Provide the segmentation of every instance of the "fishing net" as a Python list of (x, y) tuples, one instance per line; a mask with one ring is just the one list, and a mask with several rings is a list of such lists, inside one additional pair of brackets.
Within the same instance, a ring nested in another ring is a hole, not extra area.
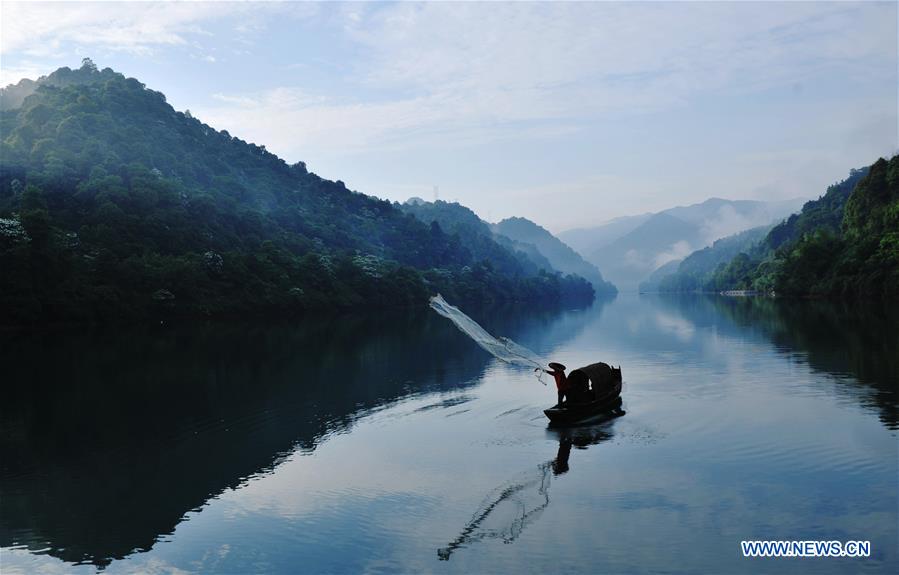
[(543, 371), (546, 361), (534, 352), (508, 338), (492, 336), (477, 323), (457, 308), (446, 302), (439, 294), (430, 298), (430, 307), (442, 316), (452, 321), (461, 331), (467, 335), (486, 351), (504, 363), (541, 370), (537, 373), (538, 380), (545, 384), (542, 378)]

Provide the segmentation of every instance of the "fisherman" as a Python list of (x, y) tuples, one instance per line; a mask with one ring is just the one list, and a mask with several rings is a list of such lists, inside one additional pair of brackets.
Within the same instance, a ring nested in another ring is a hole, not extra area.
[(542, 370), (546, 373), (553, 376), (557, 385), (558, 395), (558, 405), (561, 405), (566, 398), (569, 392), (569, 387), (567, 378), (565, 374), (566, 367), (559, 363), (553, 362), (548, 364), (552, 371), (546, 370)]

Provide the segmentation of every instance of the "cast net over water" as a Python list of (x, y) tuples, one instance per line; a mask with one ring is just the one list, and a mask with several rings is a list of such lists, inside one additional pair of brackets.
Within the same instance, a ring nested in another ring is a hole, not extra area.
[(452, 321), (461, 331), (467, 335), (486, 351), (504, 363), (535, 369), (539, 368), (538, 378), (544, 384), (542, 377), (543, 370), (547, 364), (545, 360), (534, 352), (506, 337), (494, 337), (476, 322), (457, 308), (448, 303), (439, 294), (430, 298), (430, 307), (442, 316)]

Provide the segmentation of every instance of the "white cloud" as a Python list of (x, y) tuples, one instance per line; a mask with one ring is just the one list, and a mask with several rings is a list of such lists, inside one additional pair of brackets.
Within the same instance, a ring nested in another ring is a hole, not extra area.
[[(770, 224), (772, 219), (771, 215), (764, 209), (753, 210), (746, 213), (738, 213), (731, 205), (725, 205), (717, 210), (715, 217), (704, 220), (700, 225), (702, 245), (694, 247), (696, 249), (710, 245), (718, 239), (758, 226)], [(671, 258), (667, 261), (680, 258)]]
[[(499, 119), (486, 102), (481, 110), (471, 108), (471, 104), (447, 94), (424, 95), (407, 99), (376, 102), (342, 103), (328, 98), (311, 96), (291, 87), (280, 87), (260, 93), (240, 94), (216, 94), (212, 97), (224, 105), (198, 108), (197, 114), (205, 121), (269, 143), (269, 148), (291, 157), (310, 147), (344, 153), (359, 151), (377, 145), (382, 149), (437, 144), (443, 147), (489, 138), (499, 138), (507, 134), (507, 124), (516, 120), (514, 113)], [(561, 128), (555, 125), (548, 132), (558, 133)]]
[(251, 107), (259, 105), (259, 101), (249, 96), (232, 96), (220, 93), (216, 93), (211, 96), (215, 100), (223, 102), (227, 104), (245, 107)]
[[(465, 94), (505, 104), (499, 113), (507, 114), (528, 109), (531, 116), (571, 115), (574, 103), (578, 114), (607, 110), (638, 111), (670, 106), (696, 94), (735, 85), (750, 89), (785, 81), (798, 82), (806, 74), (832, 61), (859, 61), (895, 52), (895, 27), (885, 10), (847, 8), (843, 5), (779, 4), (775, 10), (730, 3), (670, 3), (614, 4), (606, 3), (402, 4), (375, 11), (349, 28), (351, 37), (371, 50), (376, 64), (366, 69), (368, 81), (376, 84), (403, 85), (431, 93)], [(846, 42), (846, 38), (859, 36), (860, 42)]]
[(191, 36), (210, 35), (202, 26), (206, 22), (242, 14), (248, 17), (243, 26), (250, 26), (255, 13), (267, 10), (272, 4), (255, 4), (240, 2), (4, 2), (2, 4), (2, 38), (0, 42), (0, 53), (7, 54), (14, 52), (35, 56), (44, 56), (58, 51), (65, 45), (96, 47), (139, 54), (149, 54), (161, 46), (187, 45)]
[(669, 247), (668, 251), (655, 255), (653, 259), (653, 269), (656, 269), (669, 262), (683, 259), (695, 250), (687, 241), (683, 240), (676, 242)]
[[(850, 62), (862, 72), (895, 52), (895, 29), (880, 7), (792, 3), (769, 9), (729, 3), (646, 4), (564, 3), (465, 4), (457, 3), (398, 4), (384, 5), (340, 5), (341, 28), (354, 45), (363, 47), (365, 56), (354, 62), (351, 80), (359, 84), (359, 94), (371, 90), (402, 94), (388, 99), (349, 102), (327, 97), (313, 104), (304, 99), (290, 104), (263, 98), (254, 110), (241, 103), (236, 111), (224, 106), (201, 110), (207, 119), (224, 122), (232, 132), (245, 133), (292, 157), (307, 146), (346, 149), (398, 145), (416, 147), (436, 141), (442, 144), (507, 137), (512, 133), (545, 135), (546, 128), (535, 129), (535, 123), (552, 123), (555, 130), (572, 130), (586, 119), (673, 109), (696, 97), (726, 89), (747, 92), (785, 83), (792, 85), (828, 66)], [(232, 98), (243, 98), (248, 94), (228, 94)]]
[[(3, 2), (2, 53), (45, 55), (71, 43), (147, 55), (162, 46), (187, 45), (210, 33), (204, 26), (215, 20), (231, 18), (236, 41), (259, 36), (273, 12), (298, 18), (318, 17), (317, 24), (332, 27), (363, 54), (351, 62), (350, 82), (357, 82), (360, 100), (347, 102), (325, 95), (288, 100), (252, 93), (218, 94), (220, 105), (197, 110), (211, 121), (223, 120), (228, 128), (292, 157), (309, 145), (344, 149), (380, 145), (418, 146), (438, 140), (441, 145), (519, 135), (539, 136), (573, 130), (587, 118), (668, 110), (700, 95), (724, 89), (753, 90), (782, 82), (801, 83), (803, 77), (831, 64), (851, 62), (861, 70), (880, 64), (885, 54), (895, 54), (895, 22), (883, 16), (891, 7), (790, 3), (765, 8), (729, 3), (491, 3), (458, 3), (340, 4), (327, 10), (312, 3), (32, 3)], [(363, 96), (369, 89), (398, 95), (373, 101)], [(298, 91), (294, 85), (269, 92)], [(3, 72), (8, 80), (19, 74)]]
[(48, 72), (43, 66), (27, 64), (26, 65), (11, 67), (4, 66), (0, 67), (0, 87), (4, 87), (8, 85), (17, 83), (24, 78), (36, 79)]

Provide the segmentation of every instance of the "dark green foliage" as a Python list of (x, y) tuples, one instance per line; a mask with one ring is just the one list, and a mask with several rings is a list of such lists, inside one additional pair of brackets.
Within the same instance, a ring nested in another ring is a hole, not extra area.
[(673, 270), (658, 280), (658, 291), (667, 292), (719, 291), (726, 289), (749, 289), (745, 287), (736, 287), (737, 282), (744, 286), (746, 260), (742, 258), (728, 269), (732, 259), (743, 252), (748, 253), (757, 242), (764, 238), (771, 226), (761, 226), (715, 241), (713, 245), (694, 252), (686, 258)]
[[(559, 289), (565, 298), (589, 299), (593, 297), (594, 287), (590, 282), (583, 279), (584, 275), (571, 272), (561, 267), (554, 267), (544, 254), (533, 244), (520, 242), (515, 239), (493, 232), (489, 224), (480, 219), (472, 210), (459, 204), (441, 201), (427, 202), (416, 198), (403, 204), (394, 204), (400, 209), (432, 227), (446, 231), (466, 249), (470, 252), (475, 260), (488, 263), (492, 273), (525, 280), (530, 284), (526, 289), (530, 299), (546, 299), (544, 294)], [(613, 285), (610, 293), (615, 293)]]
[[(482, 258), (439, 227), (425, 225), (386, 202), (347, 189), (342, 183), (325, 180), (307, 171), (304, 164), (289, 165), (261, 147), (218, 131), (168, 105), (163, 95), (108, 69), (99, 72), (89, 60), (78, 70), (61, 69), (38, 82), (37, 89), (16, 108), (0, 111), (0, 321), (15, 322), (157, 317), (175, 315), (292, 314), (315, 308), (420, 304), (438, 290), (484, 301), (540, 299), (556, 300), (575, 291), (579, 297), (593, 297), (576, 278), (544, 278), (535, 270), (483, 269)], [(485, 243), (480, 249), (486, 252), (503, 248)]]
[(598, 293), (615, 294), (617, 290), (615, 286), (605, 280), (597, 267), (586, 261), (574, 250), (540, 226), (525, 218), (514, 217), (503, 220), (493, 227), (496, 232), (523, 245), (532, 246), (551, 263), (552, 267), (563, 272), (579, 275), (590, 281)]
[(771, 230), (761, 243), (719, 269), (712, 280), (716, 289), (751, 289), (788, 295), (882, 296), (893, 298), (899, 296), (899, 155), (890, 160), (880, 159), (867, 169), (853, 170), (847, 180), (830, 187), (822, 197), (805, 205), (802, 211)]
[[(685, 260), (673, 260), (664, 264), (658, 268), (645, 280), (639, 283), (638, 289), (640, 293), (651, 293), (660, 291), (660, 284), (663, 280), (668, 278), (677, 272), (679, 265)], [(681, 291), (679, 290), (670, 290), (663, 291)], [(694, 252), (691, 256), (695, 254), (699, 252)]]
[(748, 290), (752, 289), (752, 275), (755, 268), (754, 263), (747, 254), (740, 252), (728, 263), (718, 268), (714, 282), (709, 287), (720, 290)]
[(759, 245), (756, 252), (760, 254), (772, 252), (799, 240), (806, 235), (822, 229), (835, 233), (839, 233), (843, 215), (843, 208), (856, 185), (868, 172), (867, 168), (851, 170), (848, 178), (829, 187), (823, 196), (815, 200), (807, 202), (799, 213), (791, 215), (788, 219), (774, 227)]
[(416, 199), (395, 206), (430, 226), (434, 226), (452, 235), (471, 253), (475, 260), (488, 260), (499, 273), (515, 276), (534, 275), (542, 268), (551, 271), (551, 267), (538, 265), (525, 254), (501, 245), (496, 242), (488, 224), (483, 221), (470, 209), (457, 203), (452, 203), (441, 201), (429, 202)]

